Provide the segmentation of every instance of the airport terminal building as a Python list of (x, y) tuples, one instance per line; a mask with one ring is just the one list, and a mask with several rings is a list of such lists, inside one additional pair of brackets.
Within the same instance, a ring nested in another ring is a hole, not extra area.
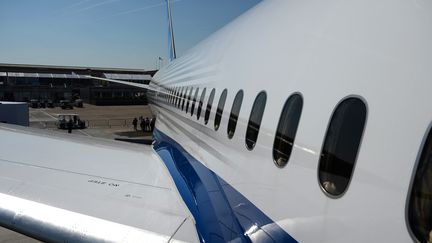
[(88, 78), (89, 75), (98, 77), (142, 83), (149, 83), (156, 70), (127, 69), (119, 68), (106, 68), (84, 67), (32, 65), (12, 64), (0, 64), (0, 100), (7, 101), (27, 102), (33, 99), (44, 101), (48, 100), (57, 103), (61, 100), (70, 100), (81, 99), (85, 102), (97, 105), (122, 105), (147, 104), (146, 94), (145, 90), (120, 84), (101, 81)]

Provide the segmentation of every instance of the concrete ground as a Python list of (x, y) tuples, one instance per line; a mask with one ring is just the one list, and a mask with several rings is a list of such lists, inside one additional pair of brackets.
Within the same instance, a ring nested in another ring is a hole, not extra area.
[[(56, 129), (57, 114), (66, 114), (70, 113), (79, 114), (81, 120), (87, 121), (90, 127), (82, 130), (75, 129), (71, 133), (87, 136), (104, 138), (108, 139), (133, 140), (141, 143), (151, 141), (151, 133), (139, 131), (135, 132), (132, 125), (133, 118), (141, 116), (152, 118), (152, 113), (148, 106), (97, 106), (84, 104), (84, 108), (75, 108), (72, 110), (63, 110), (59, 107), (38, 109), (29, 108), (30, 124), (31, 127), (56, 131), (60, 133), (67, 133), (67, 130)], [(0, 243), (11, 243), (40, 242), (23, 235), (12, 231), (5, 228), (0, 228)]]
[(32, 243), (36, 243), (41, 241), (39, 241), (35, 240), (26, 236), (7, 229), (5, 228), (1, 228), (0, 226), (0, 243), (28, 243), (26, 242)]
[(89, 104), (84, 104), (84, 108), (80, 108), (68, 109), (64, 110), (59, 107), (51, 108), (30, 108), (30, 120), (39, 119), (47, 119), (47, 116), (54, 120), (58, 113), (59, 114), (75, 113), (80, 115), (81, 119), (87, 120), (106, 119), (119, 119), (132, 118), (142, 116), (151, 116), (151, 111), (147, 105), (125, 106), (97, 106)]
[(151, 118), (152, 114), (150, 108), (144, 105), (134, 106), (96, 106), (88, 104), (84, 104), (84, 108), (75, 108), (72, 110), (63, 110), (59, 107), (53, 108), (34, 109), (32, 108), (29, 109), (30, 122), (30, 126), (39, 128), (52, 130), (63, 133), (67, 133), (67, 130), (57, 129), (56, 124), (59, 114), (78, 114), (81, 120), (85, 121), (89, 128), (83, 129), (75, 129), (71, 132), (77, 134), (86, 136), (108, 138), (106, 139), (125, 138), (124, 134), (128, 135), (125, 137), (143, 137), (147, 138), (152, 135), (149, 133), (138, 132), (134, 134), (126, 133), (127, 132), (133, 131), (132, 120), (141, 116)]

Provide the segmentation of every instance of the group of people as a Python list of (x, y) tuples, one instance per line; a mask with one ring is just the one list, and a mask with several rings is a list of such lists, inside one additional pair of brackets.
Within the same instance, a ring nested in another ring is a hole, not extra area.
[(63, 129), (67, 129), (68, 131), (68, 133), (72, 133), (72, 130), (75, 129), (83, 129), (87, 126), (85, 126), (85, 121), (80, 120), (80, 118), (79, 117), (74, 115), (73, 117), (68, 117), (68, 119), (65, 118), (67, 117), (64, 117), (59, 121), (58, 128)]
[(143, 118), (141, 115), (139, 118), (140, 119), (134, 118), (132, 123), (135, 131), (138, 131), (138, 124), (143, 132), (152, 132), (154, 128), (156, 119), (155, 117), (150, 118), (150, 119), (147, 117)]

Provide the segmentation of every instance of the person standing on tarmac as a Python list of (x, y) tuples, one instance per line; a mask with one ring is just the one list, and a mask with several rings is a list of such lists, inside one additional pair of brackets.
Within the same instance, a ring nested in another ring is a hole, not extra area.
[(156, 119), (156, 117), (152, 117), (150, 121), (150, 131), (153, 132), (154, 130)]
[(72, 119), (70, 119), (67, 124), (68, 133), (72, 133), (73, 123)]
[(134, 131), (137, 131), (137, 127), (138, 121), (136, 117), (134, 118), (132, 123), (134, 127)]
[(144, 119), (141, 119), (140, 122), (140, 127), (143, 132), (144, 132), (145, 127), (145, 123)]
[(150, 121), (148, 117), (146, 117), (145, 120), (145, 131), (148, 131), (146, 132), (150, 131)]

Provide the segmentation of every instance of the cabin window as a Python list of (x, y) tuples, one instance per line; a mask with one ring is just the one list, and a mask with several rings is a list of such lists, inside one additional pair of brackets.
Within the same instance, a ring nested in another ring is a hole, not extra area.
[(205, 124), (207, 125), (209, 120), (212, 106), (215, 94), (215, 89), (213, 88), (210, 94), (207, 104), (204, 120), (205, 120)]
[(180, 91), (178, 97), (179, 95), (177, 102), (177, 107), (180, 108), (181, 106), (182, 96), (183, 98), (184, 87), (182, 87)]
[(177, 90), (178, 89), (174, 88), (173, 91), (172, 97), (173, 95), (171, 102), (173, 104), (175, 104), (175, 102)]
[(352, 176), (359, 149), (366, 121), (367, 111), (366, 105), (361, 99), (352, 97), (344, 100), (338, 105), (333, 114), (327, 130), (319, 162), (319, 180), (322, 188), (330, 197), (337, 197), (343, 194), (347, 189)]
[(172, 88), (172, 92), (171, 97), (172, 95), (170, 103), (173, 104), (174, 104), (174, 102), (176, 95), (176, 88), (174, 88), (176, 87)]
[(187, 114), (189, 111), (190, 102), (192, 97), (193, 88), (191, 88), (189, 93), (187, 97), (186, 112)]
[(181, 87), (178, 87), (178, 89), (176, 93), (176, 97), (174, 103), (175, 106), (178, 107), (178, 103), (179, 95), (181, 91)]
[(199, 120), (199, 117), (200, 119), (203, 104), (206, 92), (206, 88), (204, 88), (204, 90), (202, 92), (199, 103), (197, 111), (197, 120)]
[(215, 117), (214, 126), (215, 130), (217, 131), (219, 128), (223, 113), (224, 107), (226, 101), (227, 95), (227, 89), (224, 89), (222, 93), (221, 94), (218, 105)]
[(291, 153), (293, 147), (298, 126), (302, 110), (303, 104), (303, 100), (301, 94), (295, 94), (290, 96), (283, 107), (276, 132), (273, 149), (273, 157), (275, 164), (279, 167), (284, 167), (287, 163), (290, 157)]
[(409, 199), (408, 210), (408, 215), (409, 227), (412, 234), (419, 242), (432, 242), (432, 129), (430, 129), (427, 137), (422, 149), (421, 155), (415, 170), (415, 174), (413, 178), (412, 186)]
[(255, 147), (257, 140), (261, 124), (262, 118), (264, 113), (266, 102), (266, 97), (267, 99), (266, 93), (262, 90), (257, 96), (254, 102), (251, 112), (247, 128), (246, 134), (246, 138), (245, 142), (248, 149), (251, 150)]
[(176, 87), (175, 90), (173, 102), (173, 105), (176, 106), (177, 102), (178, 95), (179, 89), (179, 87)]
[(240, 90), (236, 95), (234, 101), (233, 100), (233, 105), (231, 110), (230, 117), (228, 123), (227, 133), (229, 138), (231, 139), (234, 135), (241, 107), (241, 106), (243, 99), (243, 90)]
[(174, 92), (171, 88), (170, 94), (170, 98), (169, 102), (172, 103), (174, 96)]
[(188, 91), (188, 87), (187, 86), (183, 96), (182, 107), (182, 112), (184, 109), (184, 107), (186, 99), (187, 91)]
[(172, 91), (171, 98), (171, 103), (173, 103), (173, 100), (175, 96), (174, 93), (174, 91)]
[(198, 87), (195, 91), (195, 93), (192, 104), (191, 109), (191, 116), (193, 116), (194, 112), (197, 99), (198, 97), (199, 89)]
[(169, 101), (169, 95), (170, 97), (169, 91), (170, 93), (169, 89), (166, 88), (165, 91), (165, 102), (168, 103)]
[(182, 89), (182, 87), (179, 87), (178, 91), (177, 92), (175, 104), (175, 105), (178, 109), (179, 104), (178, 106), (179, 102)]

